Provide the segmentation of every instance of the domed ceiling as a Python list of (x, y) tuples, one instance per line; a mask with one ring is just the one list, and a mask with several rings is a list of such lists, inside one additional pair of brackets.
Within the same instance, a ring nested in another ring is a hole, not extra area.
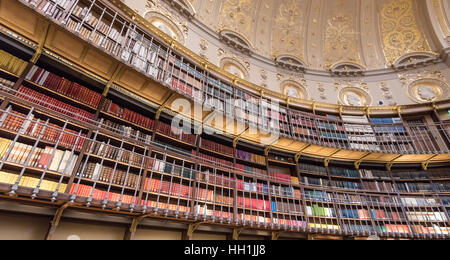
[[(425, 1), (419, 0), (271, 0), (188, 0), (195, 10), (197, 19), (210, 28), (219, 33), (224, 30), (236, 32), (247, 41), (253, 52), (271, 59), (284, 55), (290, 55), (302, 61), (311, 69), (328, 70), (335, 64), (344, 63), (355, 63), (366, 69), (380, 69), (389, 67), (406, 54), (418, 52), (440, 52), (440, 47), (427, 39), (432, 39), (431, 30), (427, 30), (427, 15), (423, 6)], [(439, 4), (449, 5), (446, 0), (442, 2), (438, 0)]]

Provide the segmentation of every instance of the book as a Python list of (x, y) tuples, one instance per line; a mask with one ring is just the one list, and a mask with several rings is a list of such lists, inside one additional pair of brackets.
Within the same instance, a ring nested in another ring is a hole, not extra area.
[(27, 65), (27, 62), (20, 59), (5, 51), (1, 50), (0, 51), (0, 68), (5, 70), (17, 76), (21, 75), (25, 69)]

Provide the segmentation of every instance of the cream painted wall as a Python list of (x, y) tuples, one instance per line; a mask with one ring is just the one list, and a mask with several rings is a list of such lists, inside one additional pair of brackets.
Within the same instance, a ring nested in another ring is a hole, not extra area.
[(135, 240), (181, 240), (181, 237), (182, 233), (178, 231), (168, 231), (162, 230), (142, 229), (138, 229), (135, 235)]
[(44, 239), (49, 227), (50, 218), (44, 217), (31, 216), (11, 214), (4, 213), (0, 213), (0, 240), (40, 240)]
[(115, 226), (111, 225), (97, 224), (93, 224), (85, 221), (81, 222), (75, 222), (63, 220), (58, 227), (53, 237), (54, 240), (66, 240), (71, 239), (78, 238), (82, 240), (122, 240), (124, 236), (125, 231), (125, 227)]

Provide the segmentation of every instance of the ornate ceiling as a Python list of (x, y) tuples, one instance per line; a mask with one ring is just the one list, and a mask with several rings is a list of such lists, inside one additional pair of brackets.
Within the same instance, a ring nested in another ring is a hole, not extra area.
[[(343, 63), (354, 63), (368, 69), (379, 69), (388, 67), (400, 58), (408, 54), (418, 52), (440, 52), (440, 47), (430, 40), (432, 36), (427, 28), (427, 15), (424, 9), (425, 1), (417, 0), (275, 0), (189, 0), (196, 12), (195, 17), (213, 30), (219, 33), (224, 30), (236, 32), (248, 42), (253, 52), (271, 59), (284, 55), (294, 56), (312, 69), (329, 70), (334, 64)], [(448, 0), (435, 0), (441, 4), (447, 5)], [(448, 19), (444, 19), (444, 23), (448, 23)]]

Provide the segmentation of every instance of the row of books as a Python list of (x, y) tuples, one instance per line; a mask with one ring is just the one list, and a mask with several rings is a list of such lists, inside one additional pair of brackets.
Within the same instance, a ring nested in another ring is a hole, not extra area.
[(331, 167), (330, 168), (330, 174), (333, 176), (346, 177), (359, 178), (359, 176), (358, 171), (350, 169), (339, 168)]
[(393, 184), (389, 182), (380, 182), (376, 181), (370, 182), (363, 181), (363, 186), (366, 190), (381, 191), (393, 192), (394, 191), (393, 186)]
[[(184, 69), (179, 69), (175, 68), (171, 71), (173, 76), (174, 76), (178, 79), (183, 81), (187, 83), (191, 86), (195, 88), (194, 90), (198, 90), (200, 93), (203, 88), (203, 82), (199, 79), (193, 75), (198, 75), (198, 73), (190, 74), (193, 70), (193, 69), (188, 70), (186, 73)], [(180, 61), (175, 64), (181, 64), (181, 61)], [(172, 55), (170, 59), (169, 57), (169, 61), (171, 61)], [(181, 82), (177, 83), (180, 84)]]
[(233, 212), (217, 210), (214, 210), (204, 205), (197, 205), (194, 207), (194, 211), (193, 213), (197, 215), (204, 216), (214, 217), (218, 219), (220, 218), (229, 219), (233, 218)]
[(375, 125), (387, 125), (385, 126), (375, 126), (374, 129), (377, 133), (406, 133), (406, 129), (402, 126), (403, 122), (401, 118), (372, 118), (371, 117), (370, 122)]
[(395, 179), (412, 179), (416, 180), (421, 179), (428, 179), (428, 176), (432, 174), (434, 172), (420, 171), (411, 171), (405, 172), (401, 171), (403, 172), (391, 172), (392, 178)]
[(444, 221), (448, 221), (448, 219), (443, 212), (411, 212), (407, 211), (406, 214), (410, 222), (411, 221), (419, 221), (417, 222), (424, 221), (432, 221), (437, 222)]
[(29, 117), (23, 114), (10, 110), (2, 124), (0, 126), (5, 129), (15, 132), (17, 132), (22, 129), (23, 131), (22, 133), (28, 136), (36, 138), (41, 138), (41, 140), (53, 143), (59, 142), (59, 146), (65, 147), (69, 149), (73, 148), (75, 146), (76, 150), (81, 150), (85, 140), (86, 135), (82, 133), (78, 139), (78, 133), (70, 129), (63, 129), (58, 125), (49, 123), (45, 126), (45, 122), (40, 119), (36, 119), (33, 114)]
[(233, 206), (234, 201), (234, 197), (233, 196), (229, 196), (218, 194), (219, 193), (214, 194), (214, 190), (209, 190), (201, 188), (197, 187), (199, 188), (196, 188), (196, 193), (195, 197), (197, 201), (197, 203), (208, 202), (216, 203), (227, 206)]
[(341, 230), (341, 226), (339, 225), (324, 224), (316, 223), (308, 223), (308, 225), (310, 228), (319, 229), (337, 230)]
[(126, 108), (124, 108), (114, 103), (110, 100), (106, 100), (103, 105), (102, 110), (107, 113), (109, 113), (115, 116), (143, 127), (152, 130), (154, 125), (154, 121), (151, 119), (133, 111)]
[(277, 212), (293, 214), (303, 214), (302, 205), (300, 204), (298, 204), (292, 201), (280, 201), (276, 200), (272, 202), (272, 210), (273, 212)]
[(450, 234), (450, 228), (448, 227), (444, 227), (434, 224), (426, 227), (422, 225), (412, 225), (410, 226), (412, 231), (417, 234)]
[[(86, 166), (80, 164), (80, 168), (77, 173), (77, 177), (82, 176), (80, 177), (89, 179), (97, 181), (119, 185), (124, 187), (137, 188), (140, 177), (136, 174), (130, 173), (129, 171), (121, 169), (115, 169), (111, 167), (104, 166), (98, 163), (93, 163), (89, 162)], [(85, 166), (84, 172), (82, 171)]]
[(288, 186), (274, 185), (270, 185), (270, 192), (272, 196), (278, 196), (291, 197), (297, 199), (298, 199), (301, 197), (301, 193), (299, 189), (295, 189), (294, 187)]
[(3, 78), (0, 78), (0, 89), (9, 89), (13, 87), (14, 83), (14, 82), (11, 81)]
[(339, 203), (345, 203), (362, 204), (360, 203), (364, 200), (364, 196), (363, 196), (356, 194), (338, 193), (336, 193), (334, 197), (335, 197), (335, 201)]
[(319, 129), (323, 129), (331, 131), (339, 131), (343, 132), (345, 131), (343, 127), (340, 125), (336, 123), (332, 123), (320, 121), (318, 121), (317, 124), (317, 128)]
[(311, 172), (317, 174), (323, 175), (326, 176), (328, 175), (326, 167), (318, 165), (308, 164), (300, 163), (299, 166), (300, 171), (305, 172)]
[(363, 188), (363, 186), (358, 182), (352, 182), (340, 181), (332, 180), (331, 183), (332, 186), (337, 188), (344, 189), (358, 190), (362, 190)]
[[(40, 184), (40, 190), (43, 190), (53, 192), (58, 191), (56, 192), (64, 193), (67, 187), (67, 184), (63, 183), (59, 184), (58, 182), (47, 180), (44, 179)], [(36, 188), (39, 183), (40, 179), (38, 178), (33, 177), (29, 176), (22, 176), (20, 180), (18, 185), (21, 187), (34, 188), (32, 189)], [(2, 171), (0, 171), (0, 183), (8, 184), (12, 185), (16, 183), (19, 177), (19, 175), (6, 172)]]
[(326, 132), (320, 131), (318, 132), (321, 138), (327, 139), (331, 139), (341, 141), (351, 140), (352, 137), (346, 137), (348, 136), (342, 133), (340, 133)]
[(124, 125), (119, 123), (113, 122), (109, 120), (103, 118), (99, 121), (101, 126), (106, 126), (108, 130), (110, 130), (123, 136), (142, 141), (146, 143), (150, 143), (152, 140), (152, 135), (136, 130), (133, 127)]
[(245, 173), (258, 175), (261, 176), (267, 175), (267, 171), (262, 169), (249, 166), (241, 164), (236, 164), (236, 170), (240, 171)]
[(47, 146), (43, 148), (36, 147), (33, 151), (33, 146), (17, 142), (13, 144), (9, 139), (0, 138), (0, 158), (4, 158), (10, 147), (11, 151), (6, 159), (7, 162), (21, 165), (25, 165), (29, 157), (28, 165), (29, 167), (45, 169), (46, 168), (51, 171), (62, 173), (67, 175), (71, 175), (75, 166), (75, 164), (79, 156), (70, 152), (72, 151), (55, 150), (54, 147)]
[(376, 231), (379, 233), (399, 233), (408, 234), (412, 232), (408, 226), (409, 225), (399, 225), (391, 224), (381, 225), (383, 226), (377, 225), (376, 227)]
[[(286, 183), (292, 183), (293, 180), (291, 175), (290, 174), (275, 172), (270, 172), (269, 175), (271, 177), (278, 181)], [(297, 179), (293, 179), (298, 183), (298, 178)]]
[[(253, 215), (243, 213), (239, 213), (238, 216), (238, 220), (242, 222), (246, 221), (247, 222), (251, 222), (263, 224), (269, 224), (272, 222), (270, 218), (271, 217), (266, 217), (265, 214), (261, 214)], [(274, 220), (275, 222), (275, 219)]]
[(432, 186), (433, 186), (433, 190), (435, 191), (442, 192), (446, 192), (450, 191), (450, 183), (446, 182), (434, 182)]
[(154, 159), (150, 159), (148, 166), (149, 165), (153, 165), (151, 169), (158, 172), (169, 174), (186, 178), (190, 179), (194, 179), (196, 176), (195, 171), (192, 170), (186, 167), (181, 166), (174, 164), (163, 161), (165, 160)]
[(310, 206), (307, 206), (307, 213), (309, 216), (326, 217), (331, 217), (335, 218), (337, 216), (334, 208), (320, 207), (319, 205), (315, 204), (314, 204)]
[(109, 192), (105, 190), (101, 190), (89, 185), (77, 184), (73, 184), (69, 190), (69, 194), (75, 195), (79, 197), (88, 197), (92, 196), (93, 199), (100, 200), (106, 200), (110, 202), (121, 202), (125, 204), (133, 204), (137, 203), (138, 198), (127, 194), (123, 194), (115, 192)]
[(370, 210), (373, 220), (381, 221), (386, 220), (405, 220), (405, 217), (402, 212), (396, 212), (378, 209), (370, 209)]
[[(35, 1), (36, 8), (46, 15), (51, 17), (57, 20), (59, 20), (65, 12), (67, 10), (72, 8), (75, 3), (75, 0), (66, 0), (56, 1), (56, 3), (50, 0), (39, 0)], [(29, 4), (33, 2), (33, 0), (28, 0)]]
[(368, 210), (364, 209), (340, 209), (339, 212), (340, 212), (340, 216), (341, 218), (360, 219), (369, 219), (371, 218)]
[(434, 191), (436, 186), (430, 183), (396, 183), (395, 186), (398, 191), (403, 192), (425, 192)]
[(403, 205), (406, 206), (435, 206), (439, 205), (435, 198), (418, 198), (402, 197), (400, 200)]
[(266, 160), (265, 156), (262, 156), (258, 155), (248, 152), (236, 149), (236, 158), (246, 161), (250, 161), (259, 164), (264, 165), (266, 164)]
[(306, 185), (315, 186), (327, 187), (331, 187), (330, 182), (328, 179), (318, 178), (312, 177), (308, 177), (302, 176), (301, 179), (301, 183)]
[(91, 106), (97, 108), (100, 102), (101, 98), (101, 94), (87, 88), (69, 80), (65, 78), (49, 72), (35, 65), (34, 65), (27, 75), (26, 79), (39, 85), (67, 96), (83, 103)]
[(180, 93), (187, 95), (195, 99), (196, 100), (201, 100), (202, 98), (202, 91), (197, 89), (197, 88), (191, 86), (182, 81), (175, 78), (171, 78), (173, 79), (169, 80), (170, 82), (169, 86)]
[(324, 191), (321, 191), (313, 190), (306, 189), (304, 190), (305, 194), (305, 199), (308, 200), (324, 202), (330, 202), (334, 199), (332, 199), (332, 194)]
[(306, 117), (305, 115), (300, 115), (293, 113), (292, 112), (290, 120), (292, 125), (296, 126), (300, 126), (308, 128), (316, 128), (316, 123), (314, 119)]
[(227, 187), (234, 188), (234, 178), (230, 176), (226, 176), (219, 174), (213, 174), (208, 171), (204, 171), (206, 172), (200, 172), (198, 176), (199, 181), (207, 183), (208, 185), (212, 185), (216, 186), (218, 185)]
[(94, 117), (94, 115), (84, 110), (70, 105), (56, 99), (43, 94), (25, 87), (26, 86), (21, 86), (18, 91), (19, 92), (15, 95), (19, 98), (30, 102), (30, 103), (39, 105), (52, 110), (63, 114), (71, 118), (90, 123)]
[(389, 172), (385, 171), (370, 170), (364, 169), (359, 170), (359, 171), (361, 178), (374, 179), (391, 179)]
[(199, 152), (197, 156), (196, 153), (196, 151), (194, 149), (192, 152), (192, 157), (194, 158), (198, 157), (198, 159), (202, 162), (204, 162), (210, 164), (214, 164), (220, 167), (227, 167), (232, 168), (233, 166), (233, 162), (226, 160), (222, 159), (212, 156)]
[(372, 233), (373, 231), (373, 226), (371, 225), (367, 225), (360, 223), (362, 224), (356, 224), (358, 225), (352, 224), (344, 224), (343, 226), (343, 230), (344, 230), (356, 233)]
[(143, 160), (143, 156), (138, 153), (134, 153), (131, 151), (125, 149), (121, 149), (117, 147), (108, 144), (104, 142), (95, 141), (94, 144), (90, 143), (88, 147), (89, 147), (88, 153), (90, 156), (94, 155), (99, 158), (103, 158), (108, 159), (115, 162), (116, 160), (121, 163), (128, 165), (129, 164), (137, 167), (141, 166)]
[(173, 183), (159, 179), (151, 178), (146, 178), (144, 185), (144, 191), (147, 192), (156, 193), (160, 193), (177, 197), (189, 199), (193, 196), (193, 187), (178, 183)]
[(196, 140), (196, 136), (192, 134), (188, 133), (185, 133), (182, 128), (175, 127), (171, 125), (163, 123), (164, 122), (158, 122), (157, 128), (156, 131), (165, 135), (182, 141), (190, 144), (195, 145)]
[(270, 190), (271, 195), (276, 195), (295, 198), (295, 199), (299, 199), (301, 195), (300, 194), (300, 190), (295, 189), (292, 187), (282, 186), (268, 185), (264, 183), (249, 182), (242, 180), (238, 179), (237, 182), (237, 189), (241, 191), (245, 191), (268, 195)]
[(162, 211), (167, 210), (176, 212), (181, 213), (185, 213), (189, 214), (191, 212), (191, 208), (181, 204), (177, 204), (154, 201), (155, 200), (141, 200), (141, 203), (140, 201), (141, 206), (146, 206), (147, 208), (160, 210)]
[(2, 50), (0, 50), (0, 68), (18, 76), (22, 74), (26, 67), (28, 63), (14, 56), (9, 53)]
[(205, 149), (214, 151), (220, 153), (225, 154), (231, 156), (233, 156), (233, 148), (230, 146), (223, 145), (203, 138), (201, 138), (200, 143), (200, 147)]
[(266, 200), (258, 199), (254, 198), (242, 197), (238, 197), (237, 200), (237, 206), (241, 208), (257, 210), (266, 211), (271, 211), (272, 209), (271, 205), (272, 206), (270, 201)]

